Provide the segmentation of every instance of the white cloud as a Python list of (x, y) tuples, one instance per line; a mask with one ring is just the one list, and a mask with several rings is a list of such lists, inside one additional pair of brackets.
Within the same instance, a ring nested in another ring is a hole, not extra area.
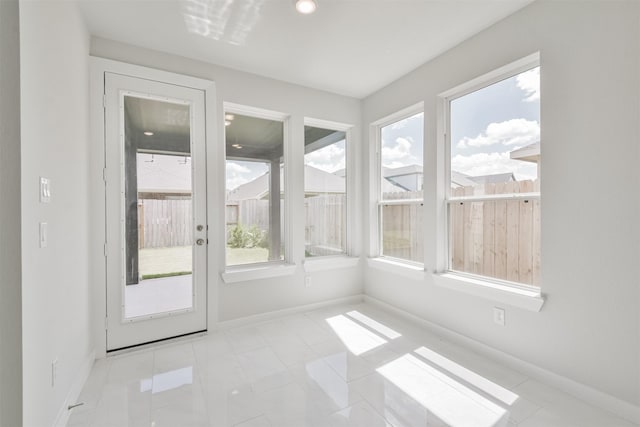
[(410, 137), (398, 137), (392, 146), (387, 145), (382, 147), (382, 160), (383, 166), (390, 167), (395, 167), (404, 166), (413, 163), (417, 160), (411, 153), (411, 147), (414, 140)]
[(526, 97), (523, 101), (528, 102), (538, 101), (540, 98), (540, 67), (535, 68), (530, 70), (522, 73), (517, 76), (517, 87), (524, 91)]
[(232, 161), (227, 161), (226, 164), (226, 168), (227, 174), (231, 173), (240, 174), (244, 174), (249, 173), (252, 171), (250, 169), (244, 166)]
[(504, 173), (513, 172), (517, 180), (528, 179), (535, 179), (537, 174), (537, 165), (533, 163), (510, 159), (509, 152), (498, 153), (494, 152), (492, 153), (477, 153), (469, 156), (457, 155), (452, 158), (451, 163), (452, 170), (471, 176), (480, 176)]
[(305, 164), (327, 172), (332, 173), (340, 169), (345, 168), (345, 149), (343, 145), (339, 147), (339, 144), (332, 144), (312, 152), (305, 155)]
[(497, 123), (490, 123), (485, 131), (474, 138), (464, 137), (457, 143), (457, 148), (461, 149), (469, 147), (476, 147), (489, 146), (499, 144), (506, 146), (525, 146), (531, 144), (540, 140), (540, 124), (536, 121), (531, 121), (520, 118)]
[(226, 161), (226, 183), (227, 189), (231, 190), (254, 179), (266, 170), (266, 165), (259, 163), (249, 166), (250, 164), (246, 162), (243, 164), (232, 161)]
[(246, 177), (236, 176), (231, 177), (227, 176), (226, 183), (227, 188), (228, 190), (232, 190), (246, 183), (251, 181), (252, 180)]

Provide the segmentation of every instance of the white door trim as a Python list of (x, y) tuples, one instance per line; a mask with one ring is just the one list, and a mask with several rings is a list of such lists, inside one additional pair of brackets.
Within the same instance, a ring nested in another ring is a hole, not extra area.
[[(146, 79), (202, 90), (205, 94), (205, 145), (209, 148), (216, 147), (218, 121), (215, 83), (212, 81), (96, 57), (90, 57), (90, 144), (89, 173), (91, 194), (90, 216), (92, 220), (90, 229), (91, 247), (91, 274), (90, 278), (91, 294), (90, 308), (92, 312), (94, 344), (97, 358), (106, 357), (106, 268), (104, 255), (106, 238), (105, 229), (106, 222), (105, 209), (105, 189), (102, 170), (105, 166), (105, 131), (103, 99), (104, 91), (104, 74), (108, 72)], [(215, 274), (220, 268), (215, 257), (215, 251), (209, 250), (207, 256), (207, 311), (207, 330), (217, 329), (218, 317), (218, 281)], [(218, 159), (217, 150), (207, 149), (207, 164), (214, 166), (207, 169), (207, 201), (215, 206), (215, 201), (219, 199), (216, 189), (220, 187), (220, 179), (215, 172)], [(221, 214), (215, 209), (207, 209), (208, 224), (216, 224)]]

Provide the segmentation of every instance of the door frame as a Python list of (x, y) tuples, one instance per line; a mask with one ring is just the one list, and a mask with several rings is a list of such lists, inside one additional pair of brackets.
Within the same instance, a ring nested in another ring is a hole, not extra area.
[[(91, 190), (89, 212), (92, 220), (88, 231), (91, 243), (91, 271), (89, 281), (91, 299), (88, 303), (93, 314), (91, 328), (94, 338), (94, 347), (98, 358), (106, 356), (107, 333), (106, 328), (107, 309), (106, 302), (106, 190), (104, 178), (105, 158), (105, 111), (104, 107), (105, 73), (113, 73), (202, 90), (205, 97), (205, 122), (206, 170), (206, 197), (208, 205), (214, 204), (218, 200), (219, 176), (215, 173), (216, 167), (220, 162), (217, 147), (218, 122), (216, 88), (213, 81), (130, 64), (96, 57), (90, 57), (90, 109), (89, 113), (90, 125), (90, 155), (88, 163)], [(218, 268), (215, 250), (208, 250), (207, 255), (207, 330), (215, 330), (218, 322), (218, 283), (217, 276)], [(216, 236), (214, 224), (219, 222), (225, 210), (215, 209), (207, 209), (207, 222), (210, 226), (210, 238)]]

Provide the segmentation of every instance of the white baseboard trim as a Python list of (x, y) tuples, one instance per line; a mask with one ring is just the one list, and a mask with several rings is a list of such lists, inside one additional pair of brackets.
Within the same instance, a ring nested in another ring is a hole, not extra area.
[(244, 326), (249, 324), (260, 323), (280, 317), (313, 310), (329, 306), (343, 304), (355, 304), (363, 302), (364, 295), (360, 294), (352, 296), (335, 299), (289, 308), (263, 313), (235, 319), (231, 320), (218, 322), (217, 329), (224, 330), (240, 326)]
[(434, 333), (452, 342), (466, 347), (473, 351), (497, 361), (534, 379), (555, 387), (584, 401), (634, 423), (640, 424), (640, 407), (558, 374), (552, 372), (520, 359), (475, 340), (431, 322), (397, 307), (365, 294), (364, 301), (372, 304), (392, 313), (417, 323)]
[(78, 371), (73, 383), (67, 394), (67, 395), (59, 411), (53, 426), (56, 427), (62, 427), (66, 426), (72, 412), (68, 410), (68, 406), (76, 403), (85, 384), (91, 372), (91, 370), (95, 361), (95, 349), (87, 357)]

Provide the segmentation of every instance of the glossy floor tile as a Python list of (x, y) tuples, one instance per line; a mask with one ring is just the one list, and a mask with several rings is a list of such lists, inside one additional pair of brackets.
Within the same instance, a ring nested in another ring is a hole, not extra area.
[(498, 427), (503, 426), (624, 427), (632, 424), (501, 364), (441, 338), (415, 324), (367, 304), (328, 307), (175, 343), (170, 343), (97, 361), (79, 399), (85, 405), (75, 408), (67, 425), (92, 427), (163, 426), (324, 427), (335, 426), (392, 427), (411, 426)]

